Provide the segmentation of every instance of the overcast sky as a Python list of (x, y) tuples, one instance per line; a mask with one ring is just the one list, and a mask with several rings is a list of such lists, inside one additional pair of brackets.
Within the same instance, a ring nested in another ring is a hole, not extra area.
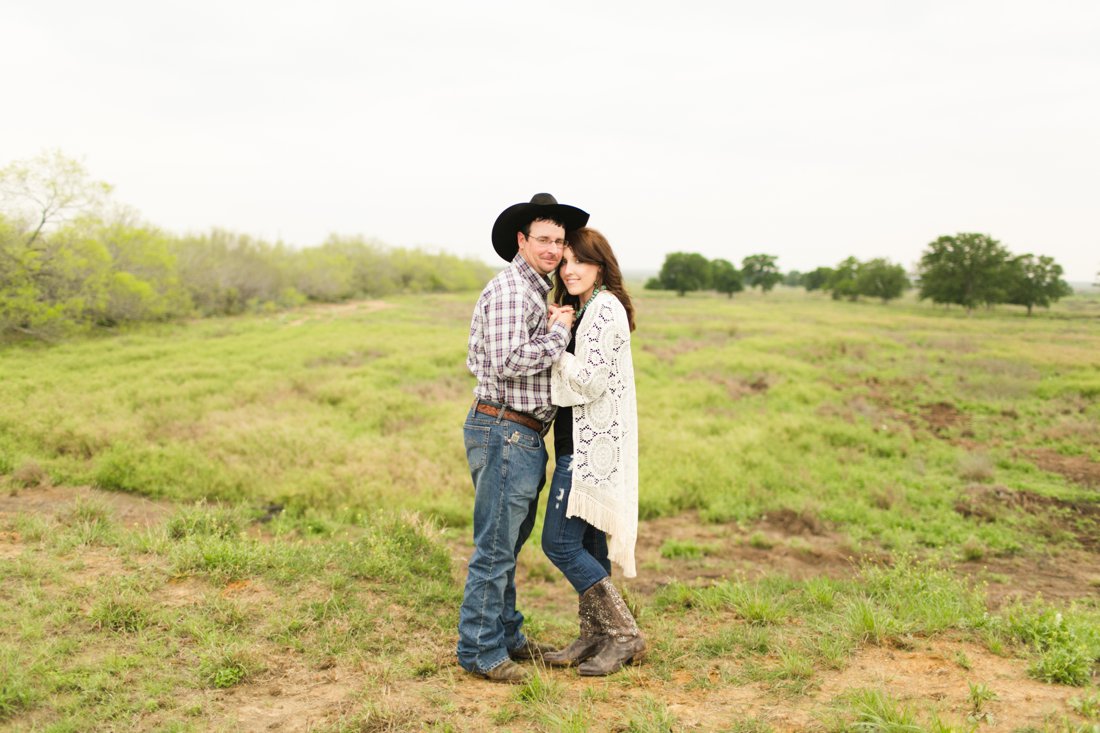
[(94, 177), (115, 184), (115, 200), (133, 206), (149, 221), (177, 233), (220, 227), (303, 246), (320, 243), (330, 233), (366, 235), (396, 246), (425, 246), (497, 262), (488, 234), (499, 211), (542, 190), (587, 210), (614, 246), (625, 270), (656, 270), (669, 251), (692, 251), (737, 262), (752, 252), (776, 254), (784, 271), (834, 264), (848, 255), (914, 264), (929, 240), (962, 230), (990, 233), (1015, 253), (1052, 254), (1071, 280), (1092, 281), (1100, 264), (1100, 3), (1090, 1), (774, 2), (335, 2), (6, 0), (1, 7), (0, 165), (55, 147), (84, 162)]

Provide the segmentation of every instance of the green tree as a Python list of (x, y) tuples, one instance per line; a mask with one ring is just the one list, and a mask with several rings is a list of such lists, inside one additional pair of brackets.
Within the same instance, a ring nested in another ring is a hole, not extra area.
[(828, 267), (818, 267), (802, 276), (802, 285), (808, 292), (821, 289), (825, 289), (829, 281), (833, 274), (833, 269)]
[(70, 224), (51, 231), (48, 237), (42, 235), (29, 244), (26, 238), (18, 243), (19, 275), (14, 282), (0, 284), (0, 300), (13, 302), (6, 303), (3, 329), (8, 335), (13, 333), (49, 340), (72, 331), (100, 323), (109, 301), (112, 279), (110, 254), (105, 246), (90, 235), (87, 227)]
[(658, 275), (658, 280), (662, 289), (677, 291), (679, 296), (684, 296), (686, 292), (707, 289), (710, 285), (710, 270), (709, 263), (705, 257), (697, 253), (676, 252), (667, 255)]
[(0, 200), (4, 208), (0, 212), (26, 226), (26, 245), (32, 246), (46, 230), (79, 216), (97, 212), (112, 188), (106, 183), (92, 180), (81, 163), (65, 156), (58, 149), (41, 153), (32, 159), (12, 162), (0, 171)]
[(742, 271), (745, 283), (748, 287), (758, 287), (765, 293), (774, 288), (783, 278), (776, 263), (778, 257), (771, 255), (755, 254), (744, 257), (742, 261)]
[(311, 247), (296, 253), (294, 257), (295, 266), (291, 269), (293, 286), (308, 299), (325, 302), (343, 301), (356, 296), (354, 284), (355, 271), (353, 253), (326, 244), (319, 247)]
[(784, 276), (782, 281), (784, 285), (791, 287), (797, 287), (803, 285), (804, 274), (797, 270), (791, 270)]
[(960, 233), (953, 236), (942, 236), (929, 244), (920, 261), (920, 299), (931, 299), (934, 303), (956, 304), (966, 307), (968, 314), (975, 306), (1003, 302), (1005, 290), (1005, 264), (1010, 254), (999, 242), (988, 235), (977, 233)]
[(859, 300), (859, 279), (861, 264), (855, 257), (850, 256), (837, 265), (831, 272), (825, 288), (831, 292), (831, 297), (835, 300), (846, 298), (851, 301)]
[[(332, 234), (321, 247), (327, 250), (341, 253), (351, 264), (351, 286), (357, 297), (381, 297), (400, 291), (401, 276), (388, 250), (379, 243), (366, 240), (361, 237), (343, 237)], [(462, 289), (475, 289), (480, 286), (475, 283), (469, 284), (464, 281)], [(479, 279), (482, 284), (492, 275)]]
[(33, 335), (32, 324), (35, 314), (45, 309), (38, 296), (38, 290), (27, 262), (29, 256), (26, 250), (26, 228), (0, 214), (0, 337), (14, 334)]
[(725, 293), (730, 299), (734, 293), (743, 291), (744, 287), (742, 274), (735, 267), (732, 263), (724, 259), (716, 259), (710, 262), (711, 273), (710, 274), (712, 283), (715, 290), (720, 293)]
[(110, 255), (113, 274), (108, 289), (108, 302), (101, 319), (105, 326), (130, 321), (163, 320), (190, 314), (193, 310), (191, 299), (179, 278), (177, 261), (170, 249), (170, 237), (154, 227), (136, 222), (132, 214), (122, 213), (109, 222), (98, 221), (90, 222), (90, 236), (104, 245)]
[(879, 298), (885, 303), (893, 299), (900, 297), (909, 286), (909, 281), (904, 268), (900, 265), (892, 264), (883, 258), (876, 258), (860, 265), (856, 279), (856, 288), (859, 295)]
[(90, 232), (111, 188), (107, 184), (91, 180), (81, 164), (53, 150), (28, 160), (12, 162), (0, 171), (0, 336), (16, 335), (50, 339), (74, 328), (97, 322), (109, 299), (111, 258), (109, 252)]
[(1062, 278), (1063, 268), (1048, 256), (1036, 257), (1030, 253), (1013, 258), (1006, 265), (1007, 303), (1026, 306), (1029, 318), (1035, 305), (1047, 308), (1062, 297), (1072, 294), (1072, 289)]
[(292, 255), (284, 245), (270, 243), (216, 228), (210, 234), (173, 239), (171, 249), (177, 260), (180, 280), (197, 308), (205, 315), (239, 314), (265, 303), (277, 304), (293, 304), (300, 296), (291, 285)]

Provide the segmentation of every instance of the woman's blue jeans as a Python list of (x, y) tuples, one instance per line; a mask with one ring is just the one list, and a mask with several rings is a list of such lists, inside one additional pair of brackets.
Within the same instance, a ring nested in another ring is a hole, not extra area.
[(475, 491), (473, 525), (474, 551), (469, 562), (463, 601), (460, 610), (457, 654), (460, 665), (470, 672), (487, 672), (508, 659), (508, 650), (518, 649), (527, 642), (522, 630), (523, 616), (516, 608), (515, 568), (518, 555), (534, 527), (539, 493), (545, 483), (548, 455), (542, 436), (524, 425), (478, 413), (471, 407), (464, 426), (464, 442)]
[(611, 571), (605, 534), (579, 517), (565, 517), (572, 481), (572, 455), (563, 455), (557, 457), (545, 514), (542, 538), (542, 548), (549, 559), (565, 576), (579, 594), (609, 575)]

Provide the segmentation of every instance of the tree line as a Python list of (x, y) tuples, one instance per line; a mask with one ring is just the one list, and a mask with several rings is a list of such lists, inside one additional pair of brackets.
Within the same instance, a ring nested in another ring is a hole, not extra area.
[(776, 256), (761, 254), (749, 255), (742, 260), (742, 268), (738, 269), (726, 259), (709, 260), (699, 253), (676, 252), (667, 255), (657, 276), (648, 280), (643, 287), (650, 290), (673, 290), (683, 297), (688, 291), (713, 290), (731, 297), (734, 293), (743, 291), (747, 287), (757, 287), (767, 293), (784, 279), (778, 268)]
[(198, 315), (226, 315), (279, 309), (309, 302), (332, 302), (404, 292), (439, 292), (478, 289), (494, 272), (480, 261), (418, 250), (396, 249), (359, 237), (333, 236), (319, 246), (300, 249), (222, 230), (200, 234), (174, 235), (139, 220), (135, 214), (109, 203), (110, 186), (91, 179), (82, 165), (55, 152), (0, 168), (0, 339), (27, 337), (49, 339), (77, 331), (144, 321), (162, 321)]
[[(1064, 269), (1048, 256), (1030, 254), (1014, 255), (998, 241), (987, 234), (961, 233), (940, 237), (927, 245), (918, 264), (915, 276), (919, 299), (941, 304), (964, 306), (968, 313), (976, 307), (1009, 304), (1025, 306), (1030, 317), (1035, 306), (1047, 307), (1073, 291), (1062, 277)], [(850, 256), (833, 267), (819, 267), (809, 272), (780, 273), (775, 256), (759, 254), (744, 257), (740, 271), (726, 259), (707, 260), (702, 254), (677, 252), (667, 255), (658, 275), (645, 284), (646, 289), (671, 290), (682, 296), (690, 291), (713, 290), (730, 296), (749, 287), (759, 287), (765, 294), (780, 283), (790, 286), (802, 286), (808, 291), (830, 292), (832, 299), (857, 300), (861, 297), (878, 298), (884, 303), (902, 296), (913, 284), (904, 267), (881, 258), (862, 261)]]

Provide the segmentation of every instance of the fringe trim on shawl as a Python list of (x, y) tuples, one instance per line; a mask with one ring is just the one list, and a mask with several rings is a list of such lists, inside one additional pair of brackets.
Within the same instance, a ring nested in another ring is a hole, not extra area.
[(634, 551), (637, 538), (637, 526), (625, 520), (618, 511), (604, 503), (599, 497), (592, 494), (593, 488), (574, 483), (571, 488), (566, 510), (566, 517), (579, 517), (607, 534), (609, 559), (622, 567), (624, 577), (631, 578), (636, 577), (636, 571)]

